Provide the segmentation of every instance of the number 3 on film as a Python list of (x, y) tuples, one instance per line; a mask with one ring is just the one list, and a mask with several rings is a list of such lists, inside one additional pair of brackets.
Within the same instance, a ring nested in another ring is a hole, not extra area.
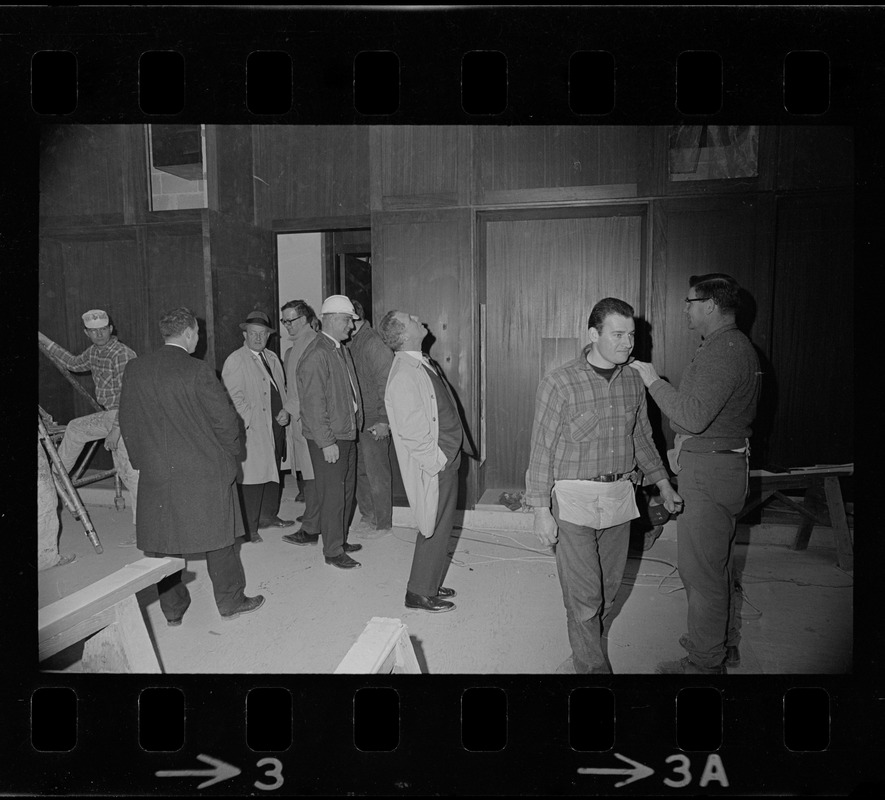
[(266, 791), (271, 791), (279, 789), (283, 784), (284, 780), (282, 774), (282, 764), (277, 758), (264, 758), (257, 762), (257, 767), (268, 766), (265, 776), (274, 779), (274, 783), (265, 783), (261, 781), (255, 781), (254, 786), (259, 789)]

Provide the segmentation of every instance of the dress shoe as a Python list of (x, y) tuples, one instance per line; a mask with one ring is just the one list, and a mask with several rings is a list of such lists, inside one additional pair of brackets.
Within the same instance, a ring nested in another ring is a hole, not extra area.
[(228, 614), (221, 614), (222, 619), (227, 620), (232, 620), (244, 614), (250, 613), (258, 609), (264, 604), (265, 600), (264, 595), (258, 595), (250, 598), (246, 597), (244, 600), (234, 611)]
[(356, 552), (362, 549), (362, 544), (353, 544), (345, 542), (343, 546), (345, 553)]
[(740, 666), (741, 660), (738, 646), (726, 646), (726, 655), (724, 665), (727, 667), (735, 668)]
[(423, 596), (407, 591), (405, 597), (405, 608), (424, 610), (430, 612), (439, 613), (449, 611), (455, 608), (455, 604), (435, 597)]
[(724, 665), (710, 668), (703, 667), (695, 664), (687, 656), (678, 660), (672, 661), (660, 662), (655, 669), (656, 674), (678, 674), (711, 675), (728, 674)]
[(268, 528), (282, 528), (289, 527), (295, 524), (296, 520), (284, 520), (277, 517), (267, 520), (259, 520), (259, 529)]
[(263, 542), (263, 539), (260, 534), (256, 531), (250, 535), (248, 541), (255, 543)]
[(297, 545), (313, 545), (317, 544), (320, 534), (310, 534), (302, 530), (300, 530), (292, 534), (281, 536), (282, 541)]
[(456, 595), (456, 591), (452, 589), (445, 587), (439, 587), (436, 597), (439, 598), (454, 598)]
[(361, 564), (353, 559), (346, 553), (343, 553), (335, 557), (325, 557), (325, 563), (342, 569), (349, 569), (359, 567), (361, 567)]
[(181, 625), (183, 620), (183, 617), (190, 605), (190, 599), (178, 618), (174, 619), (167, 619), (167, 626), (172, 627), (177, 627)]

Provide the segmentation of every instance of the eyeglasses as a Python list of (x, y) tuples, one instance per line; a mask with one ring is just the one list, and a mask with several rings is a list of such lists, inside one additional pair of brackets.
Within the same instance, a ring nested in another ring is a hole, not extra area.
[(684, 298), (684, 302), (686, 303), (701, 302), (705, 301), (710, 298)]
[(304, 318), (304, 314), (287, 320), (282, 318), (280, 320), (283, 325), (289, 325), (300, 319)]

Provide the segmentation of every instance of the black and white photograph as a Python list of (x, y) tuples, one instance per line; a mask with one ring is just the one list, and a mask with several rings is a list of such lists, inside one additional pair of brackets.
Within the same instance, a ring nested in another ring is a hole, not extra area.
[[(67, 671), (255, 674), (412, 671), (430, 674), (848, 674), (853, 666), (853, 403), (851, 327), (853, 295), (853, 128), (846, 126), (576, 126), (84, 124), (42, 126), (40, 144), (38, 544), (41, 669)], [(821, 377), (843, 374), (837, 389), (821, 391)], [(108, 629), (109, 608), (125, 622)]]
[[(875, 466), (862, 458), (877, 443), (875, 346), (881, 247), (883, 9), (827, 6), (181, 6), (0, 8), (3, 175), (0, 204), (7, 350), (6, 567), (7, 652), (0, 701), (0, 787), (19, 796), (381, 795), (583, 796), (684, 794), (799, 795), (881, 794), (883, 634), (878, 618)], [(30, 370), (37, 397), (37, 527), (33, 527), (18, 422)], [(37, 352), (23, 350), (36, 302)]]

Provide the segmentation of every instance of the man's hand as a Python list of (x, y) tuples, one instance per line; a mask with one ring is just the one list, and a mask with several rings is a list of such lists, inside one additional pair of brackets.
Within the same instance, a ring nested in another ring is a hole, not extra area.
[(119, 428), (113, 428), (105, 439), (104, 444), (105, 449), (109, 451), (114, 451), (117, 449), (121, 434)]
[(642, 379), (646, 387), (650, 387), (659, 377), (651, 363), (633, 360), (628, 363), (628, 366), (636, 370)]
[(327, 463), (333, 464), (337, 462), (339, 458), (339, 449), (337, 443), (323, 448), (322, 449), (324, 457)]
[(372, 426), (369, 430), (373, 435), (374, 439), (377, 441), (387, 438), (390, 434), (390, 427), (388, 423), (379, 422)]
[(534, 514), (534, 533), (543, 547), (552, 547), (557, 541), (558, 536), (556, 522), (549, 508), (541, 507), (536, 507), (533, 512)]
[(44, 346), (48, 346), (53, 343), (48, 337), (41, 332), (38, 331), (38, 343)]
[(656, 483), (659, 488), (661, 497), (663, 499), (665, 508), (672, 514), (678, 514), (682, 512), (684, 508), (684, 502), (680, 495), (675, 491), (667, 478)]
[(281, 410), (276, 417), (276, 421), (280, 426), (284, 426), (288, 424), (290, 417), (289, 413), (285, 409), (281, 409)]

